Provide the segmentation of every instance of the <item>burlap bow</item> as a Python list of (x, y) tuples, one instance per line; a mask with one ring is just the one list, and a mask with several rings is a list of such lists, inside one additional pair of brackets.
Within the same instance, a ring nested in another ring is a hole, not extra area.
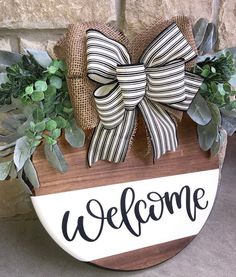
[(175, 123), (163, 106), (163, 104), (179, 110), (187, 110), (192, 100), (200, 87), (202, 80), (198, 75), (185, 71), (185, 63), (196, 57), (195, 53), (176, 24), (172, 23), (152, 41), (142, 54), (138, 64), (132, 64), (130, 56), (125, 46), (118, 42), (107, 37), (97, 30), (91, 29), (87, 31), (87, 69), (88, 77), (102, 85), (94, 91), (94, 97), (100, 121), (94, 132), (88, 153), (88, 161), (90, 166), (98, 160), (107, 160), (111, 162), (118, 163), (124, 161), (130, 141), (135, 125), (135, 120), (137, 108), (141, 111), (148, 131), (153, 151), (153, 159), (155, 160), (168, 151), (175, 151), (177, 147), (176, 127)]

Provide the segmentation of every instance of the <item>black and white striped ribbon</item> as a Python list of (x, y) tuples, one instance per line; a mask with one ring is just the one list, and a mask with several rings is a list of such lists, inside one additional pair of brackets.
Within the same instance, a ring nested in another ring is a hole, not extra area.
[(99, 160), (105, 160), (116, 163), (124, 161), (135, 126), (135, 120), (138, 107), (142, 114), (149, 133), (153, 151), (153, 159), (155, 160), (159, 158), (168, 151), (174, 151), (177, 147), (177, 142), (176, 127), (174, 122), (167, 112), (163, 109), (163, 105), (185, 111), (187, 110), (202, 83), (202, 78), (185, 70), (185, 63), (193, 59), (196, 55), (176, 24), (174, 22), (160, 34), (156, 38), (147, 48), (141, 56), (138, 64), (131, 64), (130, 56), (126, 48), (122, 44), (107, 37), (98, 31), (92, 29), (87, 31), (87, 67), (88, 77), (97, 82), (102, 84), (94, 93), (94, 97), (100, 121), (94, 132), (90, 145), (88, 153), (88, 162), (90, 166)]

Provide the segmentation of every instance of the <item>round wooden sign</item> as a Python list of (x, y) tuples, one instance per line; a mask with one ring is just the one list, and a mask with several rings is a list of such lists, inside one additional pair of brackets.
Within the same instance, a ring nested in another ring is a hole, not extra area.
[(106, 162), (98, 162), (89, 169), (86, 158), (87, 152), (86, 148), (75, 150), (61, 141), (61, 145), (69, 166), (68, 172), (64, 174), (56, 172), (45, 160), (42, 148), (37, 151), (33, 160), (38, 173), (41, 186), (36, 191), (36, 195), (32, 197), (32, 202), (40, 220), (45, 228), (54, 240), (66, 251), (79, 260), (92, 263), (103, 267), (118, 270), (132, 270), (143, 269), (160, 263), (174, 256), (188, 244), (200, 231), (207, 219), (213, 206), (217, 190), (219, 171), (217, 158), (210, 159), (208, 153), (201, 151), (198, 144), (195, 124), (185, 115), (178, 127), (178, 134), (179, 146), (176, 152), (171, 152), (165, 155), (153, 164), (152, 158), (148, 156), (144, 157), (146, 147), (144, 127), (138, 128), (135, 141), (124, 163), (116, 165)]

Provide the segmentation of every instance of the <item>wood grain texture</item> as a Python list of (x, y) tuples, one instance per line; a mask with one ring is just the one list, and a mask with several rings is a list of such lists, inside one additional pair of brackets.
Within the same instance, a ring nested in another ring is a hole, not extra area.
[(195, 236), (191, 236), (176, 240), (152, 246), (116, 255), (101, 259), (95, 260), (90, 262), (98, 266), (116, 270), (121, 270), (125, 271), (136, 270), (147, 268), (161, 263), (174, 256), (184, 248), (192, 241)]
[(153, 164), (152, 155), (146, 155), (147, 149), (147, 145), (145, 129), (141, 122), (138, 126), (138, 130), (135, 137), (133, 145), (130, 150), (124, 163), (118, 164), (114, 164), (103, 161), (99, 161), (90, 168), (87, 166), (87, 146), (81, 149), (77, 149), (70, 147), (63, 138), (59, 144), (69, 166), (69, 171), (63, 174), (54, 170), (46, 160), (43, 151), (43, 146), (40, 146), (38, 150), (34, 153), (33, 161), (39, 177), (40, 184), (40, 188), (35, 191), (36, 195), (43, 195), (53, 193), (99, 186), (126, 182), (153, 178), (193, 172), (218, 168), (218, 158), (211, 159), (208, 152), (203, 152), (200, 148), (197, 139), (196, 126), (186, 114), (178, 127), (178, 136), (179, 146), (177, 151), (168, 153), (163, 156)]

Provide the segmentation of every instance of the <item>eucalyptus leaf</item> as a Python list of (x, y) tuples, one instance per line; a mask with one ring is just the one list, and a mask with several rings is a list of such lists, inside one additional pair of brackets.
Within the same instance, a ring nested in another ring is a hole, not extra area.
[(61, 135), (61, 129), (57, 128), (58, 129), (54, 129), (52, 132), (52, 138), (55, 139), (59, 138)]
[(193, 28), (193, 32), (196, 45), (197, 49), (200, 46), (203, 41), (208, 24), (208, 20), (204, 18), (200, 18), (195, 24)]
[(30, 144), (34, 147), (36, 147), (40, 145), (41, 144), (41, 140), (35, 140)]
[(224, 88), (223, 84), (219, 84), (218, 86), (218, 90), (221, 95), (223, 96), (227, 93), (226, 92)]
[(198, 138), (199, 144), (202, 150), (206, 151), (210, 149), (216, 139), (218, 132), (218, 128), (214, 123), (212, 119), (208, 124), (204, 126), (200, 125), (197, 126)]
[(31, 95), (33, 93), (34, 89), (32, 84), (30, 85), (25, 88), (25, 92), (27, 95)]
[(209, 23), (207, 27), (203, 41), (201, 45), (200, 46), (199, 50), (204, 54), (210, 52), (214, 50), (214, 47), (217, 41), (217, 31), (216, 27), (214, 23)]
[(47, 68), (47, 69), (50, 74), (55, 74), (57, 72), (58, 68), (58, 67), (51, 65)]
[(58, 89), (60, 89), (62, 86), (62, 79), (56, 76), (52, 76), (50, 79), (50, 84)]
[(47, 83), (45, 81), (39, 80), (35, 82), (35, 88), (37, 91), (44, 92), (47, 90)]
[(57, 140), (50, 136), (44, 134), (43, 136), (45, 140), (46, 144), (51, 145), (51, 146), (56, 144), (57, 142)]
[(25, 136), (16, 141), (16, 144), (13, 159), (18, 171), (22, 169), (26, 161), (26, 160), (30, 158), (35, 149), (31, 147), (30, 143), (27, 137)]
[(47, 121), (46, 125), (46, 129), (49, 131), (51, 131), (57, 128), (57, 124), (56, 121), (52, 120), (48, 120), (50, 121)]
[(33, 92), (31, 96), (32, 100), (36, 102), (41, 101), (44, 99), (44, 92), (40, 91), (36, 91), (34, 92)]
[(42, 66), (42, 67), (46, 69), (51, 63), (52, 61), (51, 57), (50, 57), (46, 51), (39, 50), (28, 48), (27, 47), (27, 52), (31, 54), (37, 63)]
[(57, 95), (56, 94), (56, 87), (52, 85), (48, 85), (47, 90), (45, 94), (46, 97), (53, 96)]
[(45, 122), (43, 121), (36, 123), (35, 127), (35, 131), (37, 132), (41, 132), (45, 130), (46, 126)]
[(58, 129), (59, 128), (65, 128), (67, 126), (67, 122), (63, 117), (59, 116), (54, 119), (56, 121)]
[(33, 113), (33, 118), (35, 122), (40, 122), (44, 119), (45, 115), (43, 110), (40, 108), (38, 107), (34, 109), (32, 115)]
[(84, 145), (85, 139), (85, 135), (82, 129), (77, 126), (75, 122), (74, 120), (71, 127), (65, 129), (65, 138), (69, 144), (73, 147), (83, 147)]
[(56, 144), (52, 146), (45, 143), (44, 148), (45, 155), (47, 159), (53, 167), (61, 172), (66, 172), (68, 168), (68, 166), (60, 149), (58, 145)]
[(11, 168), (12, 161), (8, 161), (0, 163), (0, 181), (1, 181), (5, 180), (8, 176)]
[(32, 185), (35, 188), (39, 188), (39, 182), (38, 178), (37, 173), (33, 164), (31, 160), (29, 159), (25, 162), (24, 166), (24, 170), (25, 174), (29, 181)]
[(197, 94), (190, 105), (189, 109), (187, 111), (188, 115), (192, 118), (191, 119), (200, 125), (205, 125), (209, 123), (211, 119), (211, 113), (206, 101), (205, 100), (200, 94), (201, 93), (197, 93)]

